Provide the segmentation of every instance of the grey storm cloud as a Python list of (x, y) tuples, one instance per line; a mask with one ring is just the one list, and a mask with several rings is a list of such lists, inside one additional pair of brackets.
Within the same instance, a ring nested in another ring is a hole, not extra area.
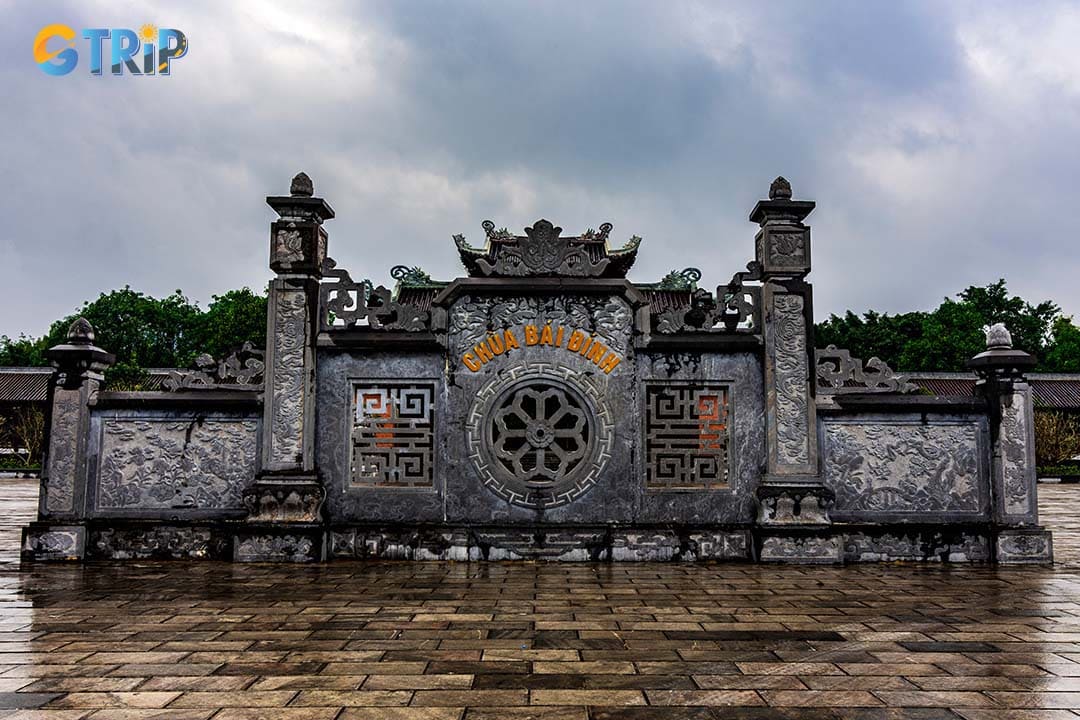
[[(1080, 258), (1067, 209), (1080, 154), (1080, 58), (1071, 40), (1080, 32), (1080, 7), (1073, 3), (655, 2), (251, 3), (4, 3), (0, 71), (6, 98), (0, 110), (5, 178), (0, 254), (6, 301), (0, 305), (0, 334), (37, 333), (99, 292), (127, 285), (158, 296), (179, 288), (199, 302), (238, 286), (262, 287), (267, 280), (268, 194), (284, 193), (294, 172), (305, 170), (339, 215), (328, 224), (331, 255), (355, 276), (386, 282), (393, 264), (419, 265), (438, 278), (460, 274), (450, 235), (459, 232), (479, 244), (483, 219), (518, 230), (543, 216), (574, 233), (610, 220), (616, 244), (637, 233), (645, 238), (632, 278), (653, 281), (672, 269), (697, 265), (710, 285), (725, 282), (751, 258), (753, 231), (746, 214), (778, 173), (790, 178), (797, 196), (812, 199), (817, 317), (848, 309), (900, 311), (933, 307), (946, 295), (1005, 276), (1012, 291), (1034, 300), (1055, 299), (1070, 313), (1080, 312)], [(167, 77), (90, 77), (84, 57), (71, 75), (50, 78), (34, 65), (30, 45), (41, 26), (59, 22), (75, 27), (176, 27), (187, 35), (191, 49)]]

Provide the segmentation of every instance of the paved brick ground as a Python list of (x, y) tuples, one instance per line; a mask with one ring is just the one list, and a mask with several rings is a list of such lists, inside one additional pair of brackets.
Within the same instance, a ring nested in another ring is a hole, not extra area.
[[(120, 720), (150, 718), (236, 720), (503, 720), (621, 720), (745, 718), (969, 719), (1080, 718), (1080, 557), (1076, 550), (1078, 485), (1043, 490), (1046, 517), (1066, 530), (1057, 539), (1065, 564), (1055, 568), (884, 566), (797, 568), (721, 565), (335, 564), (317, 567), (176, 563), (138, 563), (78, 566), (0, 566), (0, 719)], [(33, 492), (0, 480), (8, 500), (0, 517), (0, 541), (10, 542), (11, 529), (32, 512)]]

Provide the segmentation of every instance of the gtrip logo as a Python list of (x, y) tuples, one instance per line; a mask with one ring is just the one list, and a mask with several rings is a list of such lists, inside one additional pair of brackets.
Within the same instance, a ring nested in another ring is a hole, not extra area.
[[(136, 31), (125, 28), (90, 28), (82, 30), (81, 37), (88, 43), (90, 74), (103, 76), (103, 55), (107, 46), (109, 55), (110, 75), (124, 75), (125, 68), (130, 75), (171, 75), (171, 62), (187, 54), (188, 42), (185, 34), (178, 29), (160, 28), (152, 24), (144, 24)], [(75, 40), (78, 35), (74, 29), (62, 24), (51, 24), (41, 29), (35, 39), (33, 46), (34, 60), (45, 73), (57, 76), (69, 74), (76, 68), (79, 58)]]

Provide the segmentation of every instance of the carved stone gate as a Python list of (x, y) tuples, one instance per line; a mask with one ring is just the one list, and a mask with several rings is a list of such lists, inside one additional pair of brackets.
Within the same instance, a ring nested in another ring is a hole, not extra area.
[(1036, 516), (1030, 393), (1022, 373), (1032, 359), (1010, 347), (1006, 331), (994, 330), (987, 351), (971, 361), (982, 380), (974, 397), (925, 397), (876, 358), (865, 363), (836, 348), (814, 352), (809, 215), (815, 203), (792, 199), (790, 185), (779, 177), (749, 216), (757, 226), (753, 259), (728, 282), (705, 288), (701, 271), (689, 267), (647, 284), (626, 279), (643, 241), (635, 236), (614, 248), (610, 222), (572, 235), (543, 218), (517, 234), (484, 221), (482, 243), (453, 238), (466, 275), (437, 281), (418, 268), (394, 267), (392, 289), (354, 278), (330, 259), (325, 224), (335, 213), (301, 173), (287, 195), (266, 199), (279, 216), (270, 232), (269, 335), (264, 353), (250, 347), (221, 362), (202, 357), (196, 369), (172, 372), (161, 391), (130, 393), (99, 387), (110, 360), (85, 320), (73, 326), (69, 342), (50, 351), (56, 365), (49, 449), (39, 519), (25, 532), (25, 555), (34, 559), (168, 557), (303, 561), (333, 558), (643, 560), (744, 560), (834, 563), (884, 559), (1039, 562), (1051, 557), (1050, 538)]

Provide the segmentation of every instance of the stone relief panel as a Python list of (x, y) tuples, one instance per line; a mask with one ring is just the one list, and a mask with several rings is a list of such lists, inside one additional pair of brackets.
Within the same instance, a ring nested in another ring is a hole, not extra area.
[(649, 382), (645, 386), (645, 402), (644, 437), (646, 460), (645, 474), (647, 489), (682, 490), (709, 490), (728, 486), (730, 433), (730, 389), (727, 385)]
[(1015, 392), (1003, 396), (1001, 400), (1001, 421), (1000, 430), (1002, 486), (1001, 494), (1004, 511), (1007, 515), (1025, 515), (1033, 512), (1031, 490), (1034, 483), (1034, 466), (1033, 449), (1029, 448), (1029, 419), (1025, 409), (1024, 392)]
[(979, 460), (983, 446), (978, 423), (968, 421), (928, 423), (866, 420), (862, 421), (825, 421), (823, 425), (825, 483), (837, 494), (834, 515), (908, 514), (913, 515), (950, 513), (977, 514), (985, 510), (985, 476)]
[(74, 509), (74, 498), (76, 475), (77, 450), (79, 441), (82, 394), (80, 389), (68, 389), (57, 386), (55, 390), (52, 409), (52, 418), (49, 439), (48, 479), (45, 503), (46, 510), (51, 513), (71, 513)]
[(273, 467), (287, 467), (297, 463), (303, 452), (303, 410), (305, 402), (304, 371), (304, 359), (307, 324), (307, 312), (306, 295), (303, 290), (271, 287), (271, 292), (276, 293), (274, 344), (271, 391), (274, 396), (266, 402), (272, 402), (272, 414), (270, 432), (270, 462)]
[(384, 381), (372, 383), (362, 381), (354, 384), (353, 425), (351, 436), (350, 476), (353, 486), (395, 488), (432, 488), (434, 481), (434, 466), (435, 384), (430, 382), (388, 383)]
[(806, 464), (810, 462), (809, 438), (807, 404), (809, 400), (807, 384), (808, 372), (803, 296), (791, 294), (781, 294), (774, 297), (774, 367), (776, 392), (775, 407), (777, 442), (777, 461), (781, 464)]
[(242, 508), (241, 492), (255, 474), (257, 423), (254, 419), (175, 419), (107, 418), (103, 420), (95, 507), (98, 511), (227, 510)]

